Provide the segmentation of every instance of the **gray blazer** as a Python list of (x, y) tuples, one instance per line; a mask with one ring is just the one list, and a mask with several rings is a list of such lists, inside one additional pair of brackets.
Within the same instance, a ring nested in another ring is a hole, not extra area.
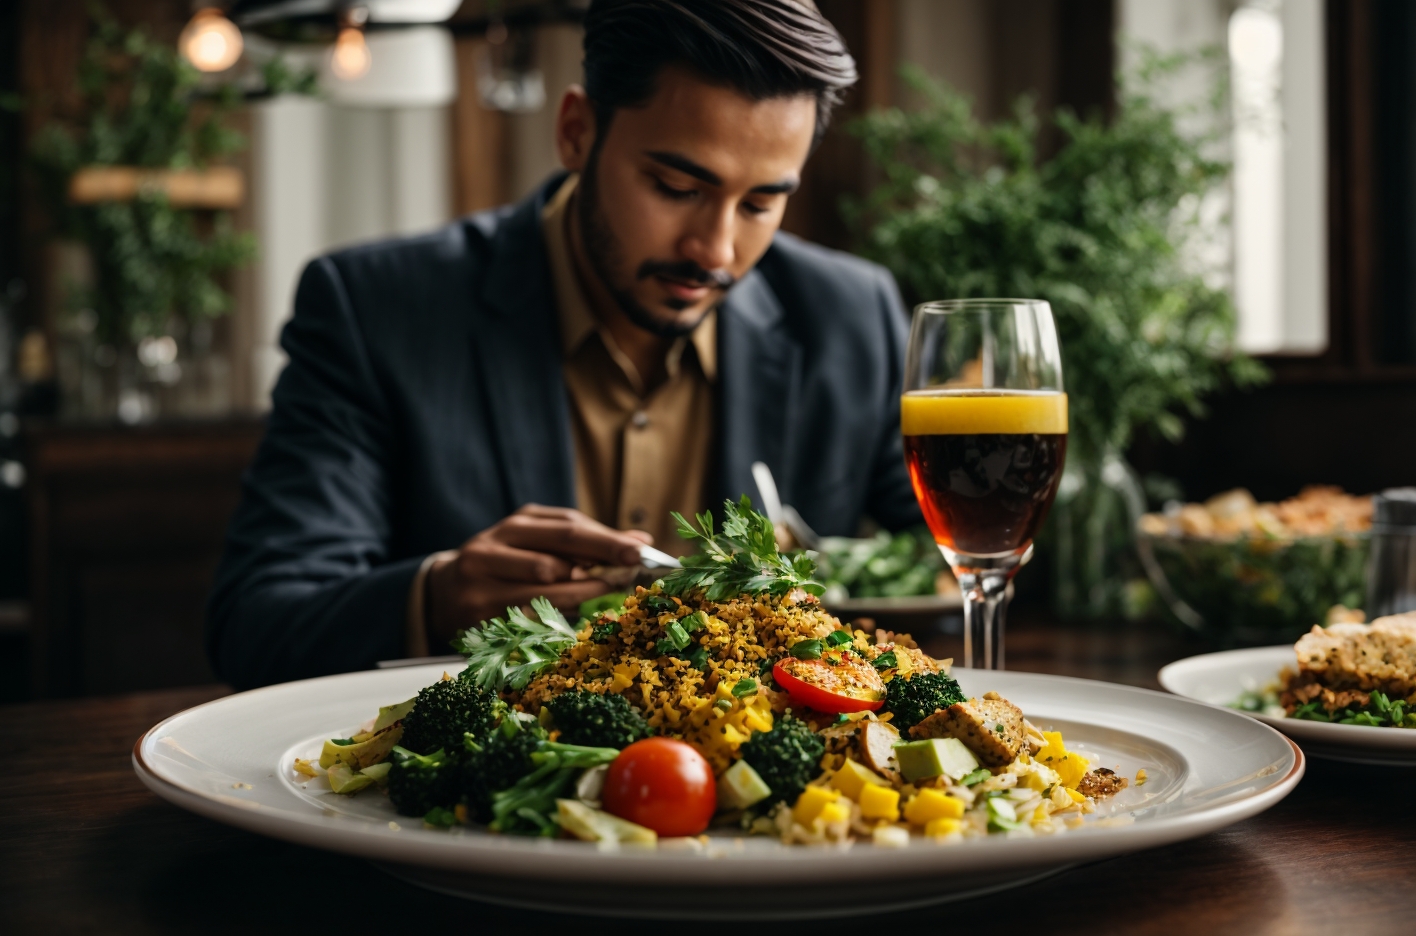
[[(265, 437), (246, 479), (208, 608), (207, 645), (217, 673), (239, 688), (362, 668), (401, 655), (408, 591), (424, 556), (457, 545), (527, 503), (575, 505), (575, 468), (550, 276), (539, 213), (558, 176), (521, 204), (466, 217), (432, 234), (356, 247), (318, 258), (305, 269), (281, 343), (290, 360), (275, 386)], [(891, 275), (876, 265), (780, 233), (756, 268), (733, 288), (719, 312), (715, 500), (757, 493), (749, 465), (759, 459), (771, 466), (783, 495), (822, 534), (852, 534), (866, 514), (891, 530), (920, 522), (903, 463), (898, 408), (907, 318)]]

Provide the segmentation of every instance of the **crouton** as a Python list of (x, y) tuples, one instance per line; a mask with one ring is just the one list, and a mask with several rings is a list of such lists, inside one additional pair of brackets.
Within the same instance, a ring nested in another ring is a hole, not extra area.
[(1016, 706), (991, 691), (982, 697), (951, 705), (948, 709), (937, 711), (912, 728), (910, 734), (917, 739), (954, 737), (970, 749), (984, 766), (999, 767), (1009, 764), (1016, 758), (1026, 738), (1023, 715)]

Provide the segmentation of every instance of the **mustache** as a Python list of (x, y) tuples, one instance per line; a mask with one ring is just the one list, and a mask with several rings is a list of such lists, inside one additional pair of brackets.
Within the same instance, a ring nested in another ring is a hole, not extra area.
[(708, 270), (689, 260), (671, 262), (665, 261), (647, 260), (637, 269), (636, 278), (642, 280), (654, 276), (662, 276), (672, 279), (716, 288), (725, 291), (732, 287), (737, 278), (723, 270)]

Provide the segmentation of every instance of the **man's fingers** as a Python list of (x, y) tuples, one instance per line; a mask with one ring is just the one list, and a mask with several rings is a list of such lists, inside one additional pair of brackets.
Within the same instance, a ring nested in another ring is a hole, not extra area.
[(518, 514), (510, 517), (497, 526), (497, 539), (511, 546), (592, 562), (622, 565), (632, 565), (638, 562), (638, 551), (641, 541), (627, 534), (588, 520), (568, 521)]
[(518, 548), (490, 539), (473, 542), (459, 556), (459, 573), (468, 580), (497, 579), (516, 582), (549, 583), (569, 579), (573, 565), (556, 555)]

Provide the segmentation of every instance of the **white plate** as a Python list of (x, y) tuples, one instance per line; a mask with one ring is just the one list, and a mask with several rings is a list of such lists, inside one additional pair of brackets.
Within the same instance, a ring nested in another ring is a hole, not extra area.
[(948, 845), (919, 840), (898, 851), (857, 844), (848, 887), (819, 886), (842, 878), (843, 859), (836, 848), (786, 847), (772, 839), (716, 834), (697, 848), (666, 842), (656, 851), (599, 851), (588, 843), (491, 835), (475, 829), (433, 830), (395, 814), (387, 799), (375, 793), (346, 798), (292, 771), (293, 758), (316, 756), (323, 738), (346, 735), (384, 704), (408, 698), (441, 675), (438, 666), (361, 672), (275, 686), (222, 698), (171, 717), (148, 731), (134, 747), (134, 766), (147, 787), (178, 806), (231, 825), (293, 842), (374, 859), (405, 879), (446, 892), (504, 904), (625, 916), (697, 918), (797, 918), (879, 912), (957, 899), (1029, 882), (1061, 868), (1202, 835), (1261, 812), (1285, 797), (1304, 773), (1303, 754), (1279, 733), (1242, 715), (1155, 692), (1090, 681), (1023, 673), (957, 672), (965, 691), (975, 695), (993, 688), (1018, 704), (1035, 723), (1061, 729), (1069, 746), (1096, 753), (1099, 763), (1132, 778), (1144, 766), (1149, 782), (1128, 788), (1102, 808), (1106, 821), (1056, 836), (1029, 839), (997, 837)]
[[(1297, 666), (1292, 645), (1285, 645), (1218, 652), (1191, 657), (1170, 664), (1159, 671), (1158, 678), (1163, 687), (1177, 695), (1209, 704), (1227, 706), (1247, 691), (1257, 691), (1276, 681), (1283, 668)], [(1270, 716), (1245, 711), (1245, 714), (1276, 728), (1298, 741), (1307, 755), (1356, 763), (1416, 766), (1416, 730), (1335, 724)]]

